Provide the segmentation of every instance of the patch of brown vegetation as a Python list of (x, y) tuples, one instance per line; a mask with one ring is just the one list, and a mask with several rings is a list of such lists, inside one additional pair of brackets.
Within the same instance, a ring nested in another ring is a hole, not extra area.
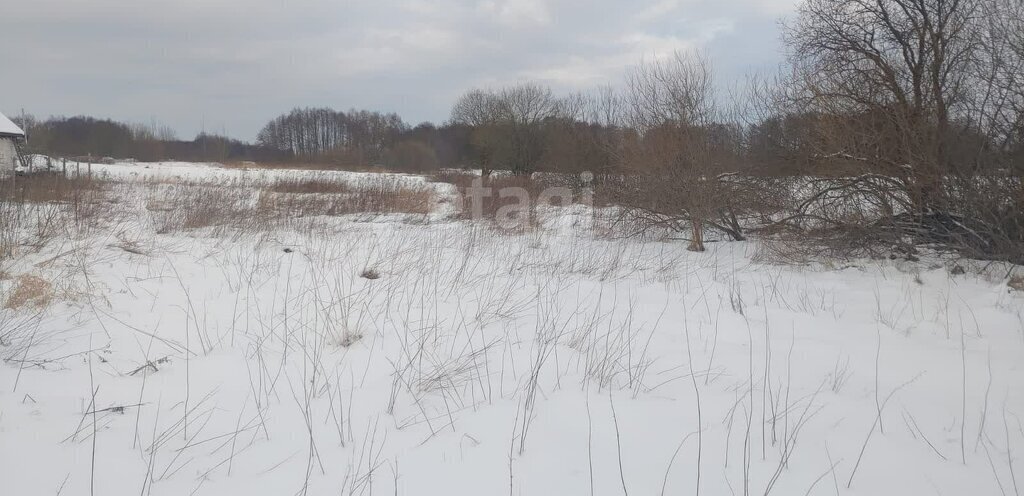
[(101, 193), (109, 189), (110, 185), (109, 181), (84, 175), (78, 177), (61, 174), (32, 174), (32, 175), (12, 177), (0, 181), (0, 200), (22, 203), (74, 203), (102, 201)]
[(5, 303), (4, 307), (8, 309), (18, 309), (26, 306), (37, 309), (41, 309), (47, 307), (53, 299), (54, 293), (52, 284), (44, 279), (38, 276), (26, 274), (18, 277), (13, 288), (9, 294)]
[(334, 181), (324, 178), (283, 178), (277, 180), (267, 188), (268, 191), (276, 193), (309, 194), (342, 194), (351, 192), (352, 188), (348, 183), (340, 181)]
[(263, 191), (259, 194), (256, 211), (270, 219), (285, 216), (305, 217), (319, 215), (334, 216), (354, 214), (410, 214), (425, 215), (432, 212), (434, 200), (433, 192), (426, 188), (413, 188), (395, 184), (381, 183), (352, 190), (346, 194), (321, 194), (317, 195)]
[(377, 177), (352, 184), (327, 178), (294, 178), (282, 179), (269, 183), (248, 183), (247, 187), (232, 187), (246, 183), (229, 183), (155, 185), (146, 203), (146, 208), (152, 216), (156, 231), (163, 234), (172, 232), (210, 227), (260, 231), (293, 224), (298, 219), (316, 216), (337, 216), (355, 214), (402, 214), (425, 215), (431, 213), (435, 205), (434, 190), (429, 185), (411, 184), (385, 177)]
[(359, 172), (394, 172), (385, 167), (353, 164), (339, 163), (307, 162), (263, 162), (241, 161), (229, 161), (220, 163), (225, 169), (232, 169), (251, 170), (258, 169), (271, 170), (275, 169), (290, 170), (338, 171)]
[(1010, 278), (1008, 282), (1008, 286), (1015, 291), (1024, 292), (1024, 275), (1017, 275)]

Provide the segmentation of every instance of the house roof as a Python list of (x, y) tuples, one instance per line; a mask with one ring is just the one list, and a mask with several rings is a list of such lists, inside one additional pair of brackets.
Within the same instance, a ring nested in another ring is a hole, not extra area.
[(0, 112), (0, 137), (25, 137), (24, 131), (17, 126), (9, 119)]

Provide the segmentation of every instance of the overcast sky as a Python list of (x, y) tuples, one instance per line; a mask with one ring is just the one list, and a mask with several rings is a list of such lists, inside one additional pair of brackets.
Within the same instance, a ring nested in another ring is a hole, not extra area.
[(466, 89), (529, 80), (544, 82), (560, 92), (619, 82), (626, 66), (679, 49), (702, 46), (711, 54), (722, 81), (737, 77), (751, 69), (771, 67), (780, 62), (777, 20), (791, 13), (796, 0), (506, 0), (477, 1), (439, 0), (31, 0), (6, 2), (0, 13), (0, 69), (3, 73), (0, 112), (17, 115), (21, 108), (38, 116), (83, 114), (137, 122), (157, 121), (171, 126), (187, 139), (203, 128), (251, 141), (266, 121), (297, 106), (324, 106), (399, 112), (408, 123), (447, 120), (451, 103)]

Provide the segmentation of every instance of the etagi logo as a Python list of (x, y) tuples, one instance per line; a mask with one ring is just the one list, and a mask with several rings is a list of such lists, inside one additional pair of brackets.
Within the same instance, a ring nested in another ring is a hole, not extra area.
[(536, 222), (537, 207), (554, 206), (566, 207), (575, 204), (593, 208), (593, 174), (585, 171), (574, 177), (569, 175), (575, 187), (562, 186), (540, 187), (527, 187), (516, 185), (508, 185), (509, 181), (504, 178), (493, 178), (475, 177), (470, 185), (463, 191), (458, 191), (456, 202), (461, 207), (462, 217), (474, 220), (492, 219), (502, 229), (522, 229)]

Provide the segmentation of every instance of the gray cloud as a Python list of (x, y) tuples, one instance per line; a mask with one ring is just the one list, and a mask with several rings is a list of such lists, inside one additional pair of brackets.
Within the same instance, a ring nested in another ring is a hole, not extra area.
[(6, 6), (0, 21), (0, 35), (9, 49), (0, 51), (4, 93), (0, 110), (14, 114), (21, 106), (40, 116), (86, 114), (143, 122), (156, 120), (167, 123), (187, 137), (204, 127), (250, 140), (268, 119), (295, 106), (320, 105), (397, 111), (410, 122), (445, 120), (452, 101), (467, 88), (538, 79), (562, 92), (618, 82), (625, 67), (642, 59), (663, 56), (678, 48), (706, 47), (724, 79), (737, 77), (750, 68), (770, 66), (779, 62), (776, 20), (791, 11), (795, 0), (492, 0), (475, 2), (454, 0), (132, 0), (35, 0)]

